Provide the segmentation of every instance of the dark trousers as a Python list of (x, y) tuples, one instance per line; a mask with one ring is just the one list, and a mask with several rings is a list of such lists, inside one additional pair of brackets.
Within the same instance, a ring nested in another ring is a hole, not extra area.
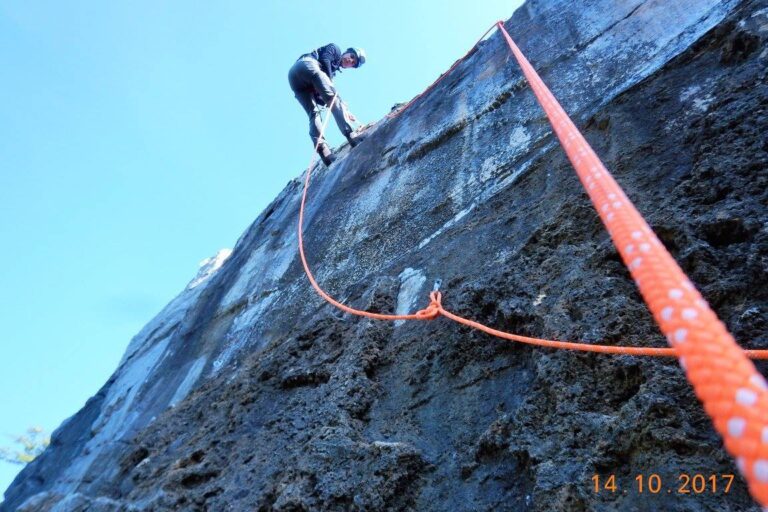
[[(309, 133), (313, 144), (326, 144), (324, 140), (320, 141), (320, 131), (321, 127), (320, 114), (320, 108), (315, 102), (313, 96), (315, 92), (322, 98), (326, 105), (330, 105), (337, 92), (331, 80), (321, 69), (318, 61), (310, 57), (301, 57), (291, 68), (288, 76), (290, 86), (299, 102), (309, 117)], [(346, 120), (341, 98), (337, 96), (331, 111), (341, 132), (347, 137), (352, 133), (353, 129)]]

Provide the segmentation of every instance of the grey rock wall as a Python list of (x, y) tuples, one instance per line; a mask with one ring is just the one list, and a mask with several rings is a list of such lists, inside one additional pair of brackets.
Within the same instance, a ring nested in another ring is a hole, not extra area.
[[(116, 372), (87, 405), (57, 430), (46, 453), (26, 468), (7, 491), (0, 511), (340, 510), (757, 510), (738, 477), (729, 493), (641, 495), (632, 489), (634, 474), (659, 473), (676, 492), (680, 473), (722, 474), (736, 472), (675, 361), (560, 352), (515, 345), (471, 331), (442, 319), (426, 323), (376, 322), (343, 315), (321, 301), (309, 287), (296, 252), (296, 222), (302, 182), (294, 179), (243, 235), (230, 255), (222, 254), (132, 340)], [(441, 278), (446, 308), (506, 330), (547, 338), (636, 345), (665, 345), (503, 41), (496, 33), (427, 95), (400, 116), (377, 123), (364, 143), (312, 177), (304, 240), (317, 279), (336, 297), (359, 308), (404, 313), (424, 307), (433, 281)], [(570, 2), (530, 0), (507, 23), (507, 28), (629, 195), (741, 343), (754, 347), (768, 346), (768, 161), (766, 137), (768, 1), (692, 0), (676, 2), (646, 0)], [(626, 494), (594, 493), (591, 477), (615, 474)]]

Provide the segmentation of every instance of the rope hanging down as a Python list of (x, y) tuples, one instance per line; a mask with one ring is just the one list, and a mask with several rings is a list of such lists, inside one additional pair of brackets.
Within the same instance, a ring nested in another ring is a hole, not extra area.
[[(500, 338), (546, 347), (615, 354), (659, 356), (677, 356), (694, 390), (724, 441), (725, 447), (735, 459), (753, 497), (763, 506), (768, 505), (768, 385), (748, 358), (768, 359), (768, 350), (742, 350), (656, 236), (559, 104), (499, 21), (495, 25), (502, 34), (526, 77), (596, 209), (662, 332), (666, 335), (671, 348), (654, 348), (596, 345), (530, 338), (500, 331), (449, 312), (442, 307), (440, 292), (431, 292), (429, 306), (413, 314), (391, 315), (367, 312), (344, 305), (323, 291), (310, 271), (304, 251), (302, 231), (305, 205), (311, 172), (315, 159), (314, 154), (307, 170), (299, 215), (298, 234), (299, 251), (304, 269), (314, 289), (327, 301), (339, 309), (355, 315), (382, 320), (429, 320), (442, 316)], [(421, 97), (447, 74), (446, 72), (424, 92), (409, 102), (399, 113)], [(321, 139), (331, 116), (327, 116), (320, 135)], [(450, 68), (455, 68), (471, 51)]]

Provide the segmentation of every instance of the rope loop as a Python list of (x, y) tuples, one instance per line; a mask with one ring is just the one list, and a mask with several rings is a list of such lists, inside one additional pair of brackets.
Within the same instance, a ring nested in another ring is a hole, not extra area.
[(442, 310), (441, 299), (441, 293), (438, 291), (434, 291), (430, 293), (430, 304), (425, 308), (415, 313), (416, 317), (421, 320), (432, 320), (436, 318), (441, 315)]

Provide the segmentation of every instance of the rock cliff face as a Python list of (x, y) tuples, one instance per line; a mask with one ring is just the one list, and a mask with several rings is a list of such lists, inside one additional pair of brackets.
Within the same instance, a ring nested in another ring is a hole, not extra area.
[[(757, 510), (738, 475), (726, 495), (720, 479), (716, 492), (681, 494), (682, 474), (722, 475), (738, 473), (674, 360), (610, 356), (538, 349), (494, 339), (441, 319), (422, 323), (378, 322), (351, 317), (322, 302), (309, 286), (296, 252), (296, 223), (302, 183), (298, 178), (252, 223), (232, 252), (208, 261), (204, 272), (132, 340), (117, 370), (101, 390), (54, 434), (50, 449), (22, 472), (6, 493), (0, 511), (14, 511), (479, 510)], [(495, 33), (426, 96), (398, 117), (375, 124), (365, 142), (313, 176), (304, 233), (309, 260), (322, 286), (347, 304), (380, 312), (409, 312), (425, 306), (433, 281), (442, 279), (443, 303), (451, 310), (508, 331), (553, 339), (654, 346), (665, 344), (503, 41)], [(671, 252), (744, 347), (768, 348), (768, 84), (768, 0), (593, 0), (586, 2), (531, 0), (507, 22), (507, 28)], [(635, 476), (660, 474), (664, 493), (639, 493)], [(614, 476), (619, 490), (594, 492), (593, 475)]]

